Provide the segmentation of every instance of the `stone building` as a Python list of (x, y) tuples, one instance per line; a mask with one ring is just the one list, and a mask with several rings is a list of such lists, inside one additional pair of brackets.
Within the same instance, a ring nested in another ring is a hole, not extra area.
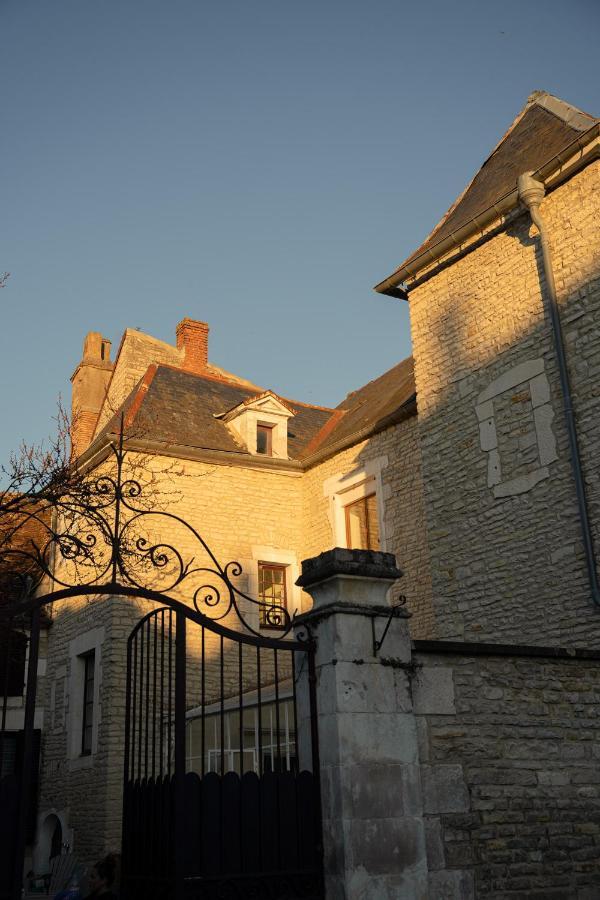
[[(348, 824), (346, 853), (331, 854), (333, 868), (344, 856), (349, 889), (339, 897), (587, 897), (600, 890), (596, 761), (599, 750), (593, 707), (599, 688), (600, 601), (594, 556), (600, 522), (597, 462), (600, 266), (600, 121), (545, 93), (534, 94), (478, 173), (421, 247), (376, 289), (409, 303), (414, 356), (353, 393), (334, 410), (280, 397), (275, 384), (259, 387), (212, 364), (208, 358), (208, 325), (188, 318), (178, 324), (174, 346), (128, 329), (112, 363), (109, 340), (90, 332), (73, 380), (74, 446), (81, 465), (102, 473), (123, 416), (127, 444), (158, 502), (193, 525), (221, 562), (240, 561), (239, 587), (252, 596), (284, 603), (291, 613), (308, 614), (319, 589), (307, 578), (297, 587), (302, 561), (337, 547), (393, 552), (404, 575), (388, 592), (393, 605), (403, 593), (410, 618), (396, 656), (365, 658), (350, 648), (340, 667), (321, 644), (321, 672), (339, 680), (339, 705), (350, 717), (345, 724), (363, 745), (345, 784), (337, 763), (327, 768), (325, 799)], [(36, 864), (43, 867), (45, 822), (60, 821), (63, 833), (83, 860), (119, 844), (122, 782), (124, 642), (145, 608), (134, 601), (112, 596), (96, 603), (81, 597), (56, 606), (47, 639), (39, 822)], [(409, 847), (408, 857), (383, 859), (364, 838), (362, 868), (352, 862), (352, 835), (365, 832), (366, 804), (373, 802), (371, 844), (393, 833)], [(405, 738), (377, 745), (349, 714), (382, 715), (386, 740), (402, 719)], [(93, 683), (91, 723), (86, 721), (84, 690)], [(390, 682), (391, 707), (384, 705), (377, 685)], [(271, 631), (255, 612), (252, 626), (266, 634)], [(356, 786), (369, 759), (363, 794)]]
[[(412, 360), (406, 360), (350, 395), (335, 410), (291, 400), (225, 371), (208, 361), (208, 324), (185, 318), (177, 327), (175, 346), (128, 328), (112, 363), (109, 341), (97, 333), (87, 334), (82, 358), (73, 375), (73, 443), (81, 465), (100, 475), (108, 471), (111, 444), (118, 440), (121, 416), (133, 470), (149, 489), (153, 504), (182, 518), (199, 533), (222, 565), (235, 559), (243, 569), (236, 583), (251, 597), (283, 604), (291, 614), (303, 612), (312, 601), (296, 584), (302, 560), (335, 546), (389, 550), (406, 561), (401, 588), (415, 614), (415, 634), (431, 635), (431, 598), (416, 431), (416, 410)], [(95, 602), (81, 596), (55, 605), (48, 647), (46, 714), (39, 814), (42, 847), (34, 851), (36, 868), (43, 868), (50, 830), (59, 820), (64, 837), (82, 859), (91, 860), (104, 848), (120, 846), (123, 736), (125, 709), (125, 646), (133, 625), (148, 610), (147, 603), (115, 597)], [(171, 523), (169, 540), (180, 552), (197, 556), (198, 549), (187, 530)], [(248, 611), (249, 624), (262, 634), (277, 636), (256, 609)], [(89, 714), (85, 715), (85, 683), (93, 684)], [(395, 602), (400, 586), (390, 591)]]
[[(409, 301), (419, 415), (418, 426), (422, 463), (436, 636), (455, 639), (594, 646), (600, 634), (595, 552), (600, 540), (598, 386), (600, 359), (600, 121), (548, 94), (536, 93), (531, 98), (477, 174), (422, 245), (376, 290)], [(531, 172), (540, 190), (539, 210), (551, 258), (545, 263), (539, 231), (533, 224), (518, 177)], [(571, 400), (566, 401), (558, 363), (549, 277), (553, 282)], [(574, 463), (564, 411), (565, 404), (573, 408), (579, 463)], [(579, 467), (585, 496), (579, 505), (573, 466)], [(589, 525), (588, 555), (582, 537), (582, 505)]]

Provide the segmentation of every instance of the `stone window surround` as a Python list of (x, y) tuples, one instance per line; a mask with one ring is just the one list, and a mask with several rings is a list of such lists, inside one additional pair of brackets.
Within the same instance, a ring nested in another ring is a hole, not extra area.
[(61, 665), (56, 668), (50, 688), (49, 716), (50, 720), (49, 725), (51, 733), (57, 734), (63, 732), (66, 724), (66, 711), (68, 691), (67, 665)]
[[(475, 410), (479, 424), (480, 445), (482, 450), (488, 453), (488, 486), (492, 489), (495, 499), (521, 494), (531, 489), (542, 480), (550, 476), (548, 465), (557, 459), (556, 442), (551, 425), (554, 415), (550, 400), (550, 386), (544, 370), (544, 358), (539, 358), (515, 365), (503, 373), (491, 382), (478, 396)], [(528, 383), (533, 411), (533, 417), (538, 449), (539, 465), (529, 473), (503, 481), (494, 412), (494, 399), (523, 383)]]
[(386, 551), (385, 514), (385, 502), (389, 494), (389, 488), (383, 485), (382, 471), (388, 464), (388, 457), (384, 455), (370, 460), (346, 473), (338, 473), (325, 480), (323, 484), (323, 494), (328, 500), (328, 515), (333, 534), (334, 546), (347, 548), (347, 540), (345, 507), (359, 499), (375, 494), (376, 497), (381, 550)]
[[(98, 739), (101, 716), (100, 696), (102, 671), (101, 660), (102, 645), (105, 639), (105, 627), (99, 627), (83, 633), (69, 642), (69, 676), (67, 726), (67, 751), (70, 770), (93, 767), (94, 759), (98, 749)], [(94, 712), (91, 755), (82, 756), (81, 751), (83, 712), (83, 683), (85, 668), (83, 656), (89, 653), (94, 650), (95, 655), (94, 678)]]
[[(302, 592), (295, 583), (300, 573), (297, 556), (295, 552), (264, 545), (256, 545), (251, 548), (252, 556), (252, 563), (248, 570), (248, 592), (251, 597), (258, 598), (259, 594), (259, 563), (269, 563), (286, 566), (286, 593), (289, 616), (302, 612)], [(267, 633), (271, 629), (261, 628), (261, 632)], [(258, 609), (256, 615), (256, 627), (258, 627)], [(277, 631), (273, 629), (273, 634), (277, 637)]]

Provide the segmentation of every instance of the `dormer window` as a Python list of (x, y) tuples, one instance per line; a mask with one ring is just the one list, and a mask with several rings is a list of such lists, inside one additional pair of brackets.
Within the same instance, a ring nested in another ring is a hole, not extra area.
[(288, 459), (288, 420), (295, 415), (295, 410), (290, 407), (289, 403), (270, 391), (257, 395), (253, 395), (225, 413), (216, 414), (227, 426), (245, 445), (249, 453), (279, 459)]
[(274, 425), (267, 425), (258, 423), (257, 426), (257, 432), (256, 453), (268, 456), (273, 456), (273, 433)]

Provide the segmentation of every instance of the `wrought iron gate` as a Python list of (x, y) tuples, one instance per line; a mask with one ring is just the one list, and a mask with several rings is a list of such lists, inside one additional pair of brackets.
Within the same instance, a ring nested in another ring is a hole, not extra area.
[[(32, 839), (34, 833), (38, 769), (40, 749), (40, 731), (34, 728), (34, 720), (41, 610), (35, 609), (29, 617), (13, 617), (0, 620), (0, 656), (2, 663), (0, 680), (0, 900), (20, 900), (23, 871), (23, 859), (26, 841)], [(23, 729), (9, 731), (9, 698), (23, 694), (26, 658), (27, 662), (27, 679)]]
[[(112, 446), (114, 469), (76, 482), (74, 494), (37, 498), (11, 514), (9, 532), (16, 540), (0, 547), (0, 900), (21, 900), (26, 843), (31, 843), (40, 741), (34, 727), (40, 630), (45, 607), (68, 598), (87, 596), (98, 602), (107, 596), (149, 601), (152, 610), (132, 629), (127, 648), (123, 831), (123, 900), (204, 900), (253, 897), (268, 900), (319, 900), (323, 897), (313, 643), (308, 635), (291, 640), (293, 621), (284, 605), (248, 595), (240, 589), (241, 566), (236, 561), (221, 565), (197, 529), (145, 496), (142, 485), (125, 465), (123, 420), (118, 441)], [(21, 695), (26, 680), (23, 728), (8, 727), (8, 697)]]
[(220, 898), (321, 898), (323, 894), (321, 869), (318, 765), (314, 708), (314, 661), (311, 643), (262, 637), (230, 629), (190, 610), (163, 608), (149, 613), (134, 629), (128, 641), (124, 789), (123, 858), (123, 896), (127, 898)]

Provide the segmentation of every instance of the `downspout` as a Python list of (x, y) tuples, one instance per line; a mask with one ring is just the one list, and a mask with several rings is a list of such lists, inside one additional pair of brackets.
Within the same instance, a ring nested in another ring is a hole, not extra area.
[(545, 223), (541, 215), (539, 207), (545, 193), (544, 184), (533, 177), (531, 173), (525, 173), (518, 177), (517, 186), (519, 198), (528, 209), (532, 220), (539, 233), (549, 306), (552, 331), (559, 372), (569, 444), (572, 471), (575, 484), (579, 517), (583, 539), (589, 583), (594, 603), (600, 606), (600, 590), (597, 577), (596, 564), (589, 518), (585, 485), (582, 471), (578, 439), (572, 403), (570, 380), (567, 367), (561, 323), (558, 309), (551, 253)]

